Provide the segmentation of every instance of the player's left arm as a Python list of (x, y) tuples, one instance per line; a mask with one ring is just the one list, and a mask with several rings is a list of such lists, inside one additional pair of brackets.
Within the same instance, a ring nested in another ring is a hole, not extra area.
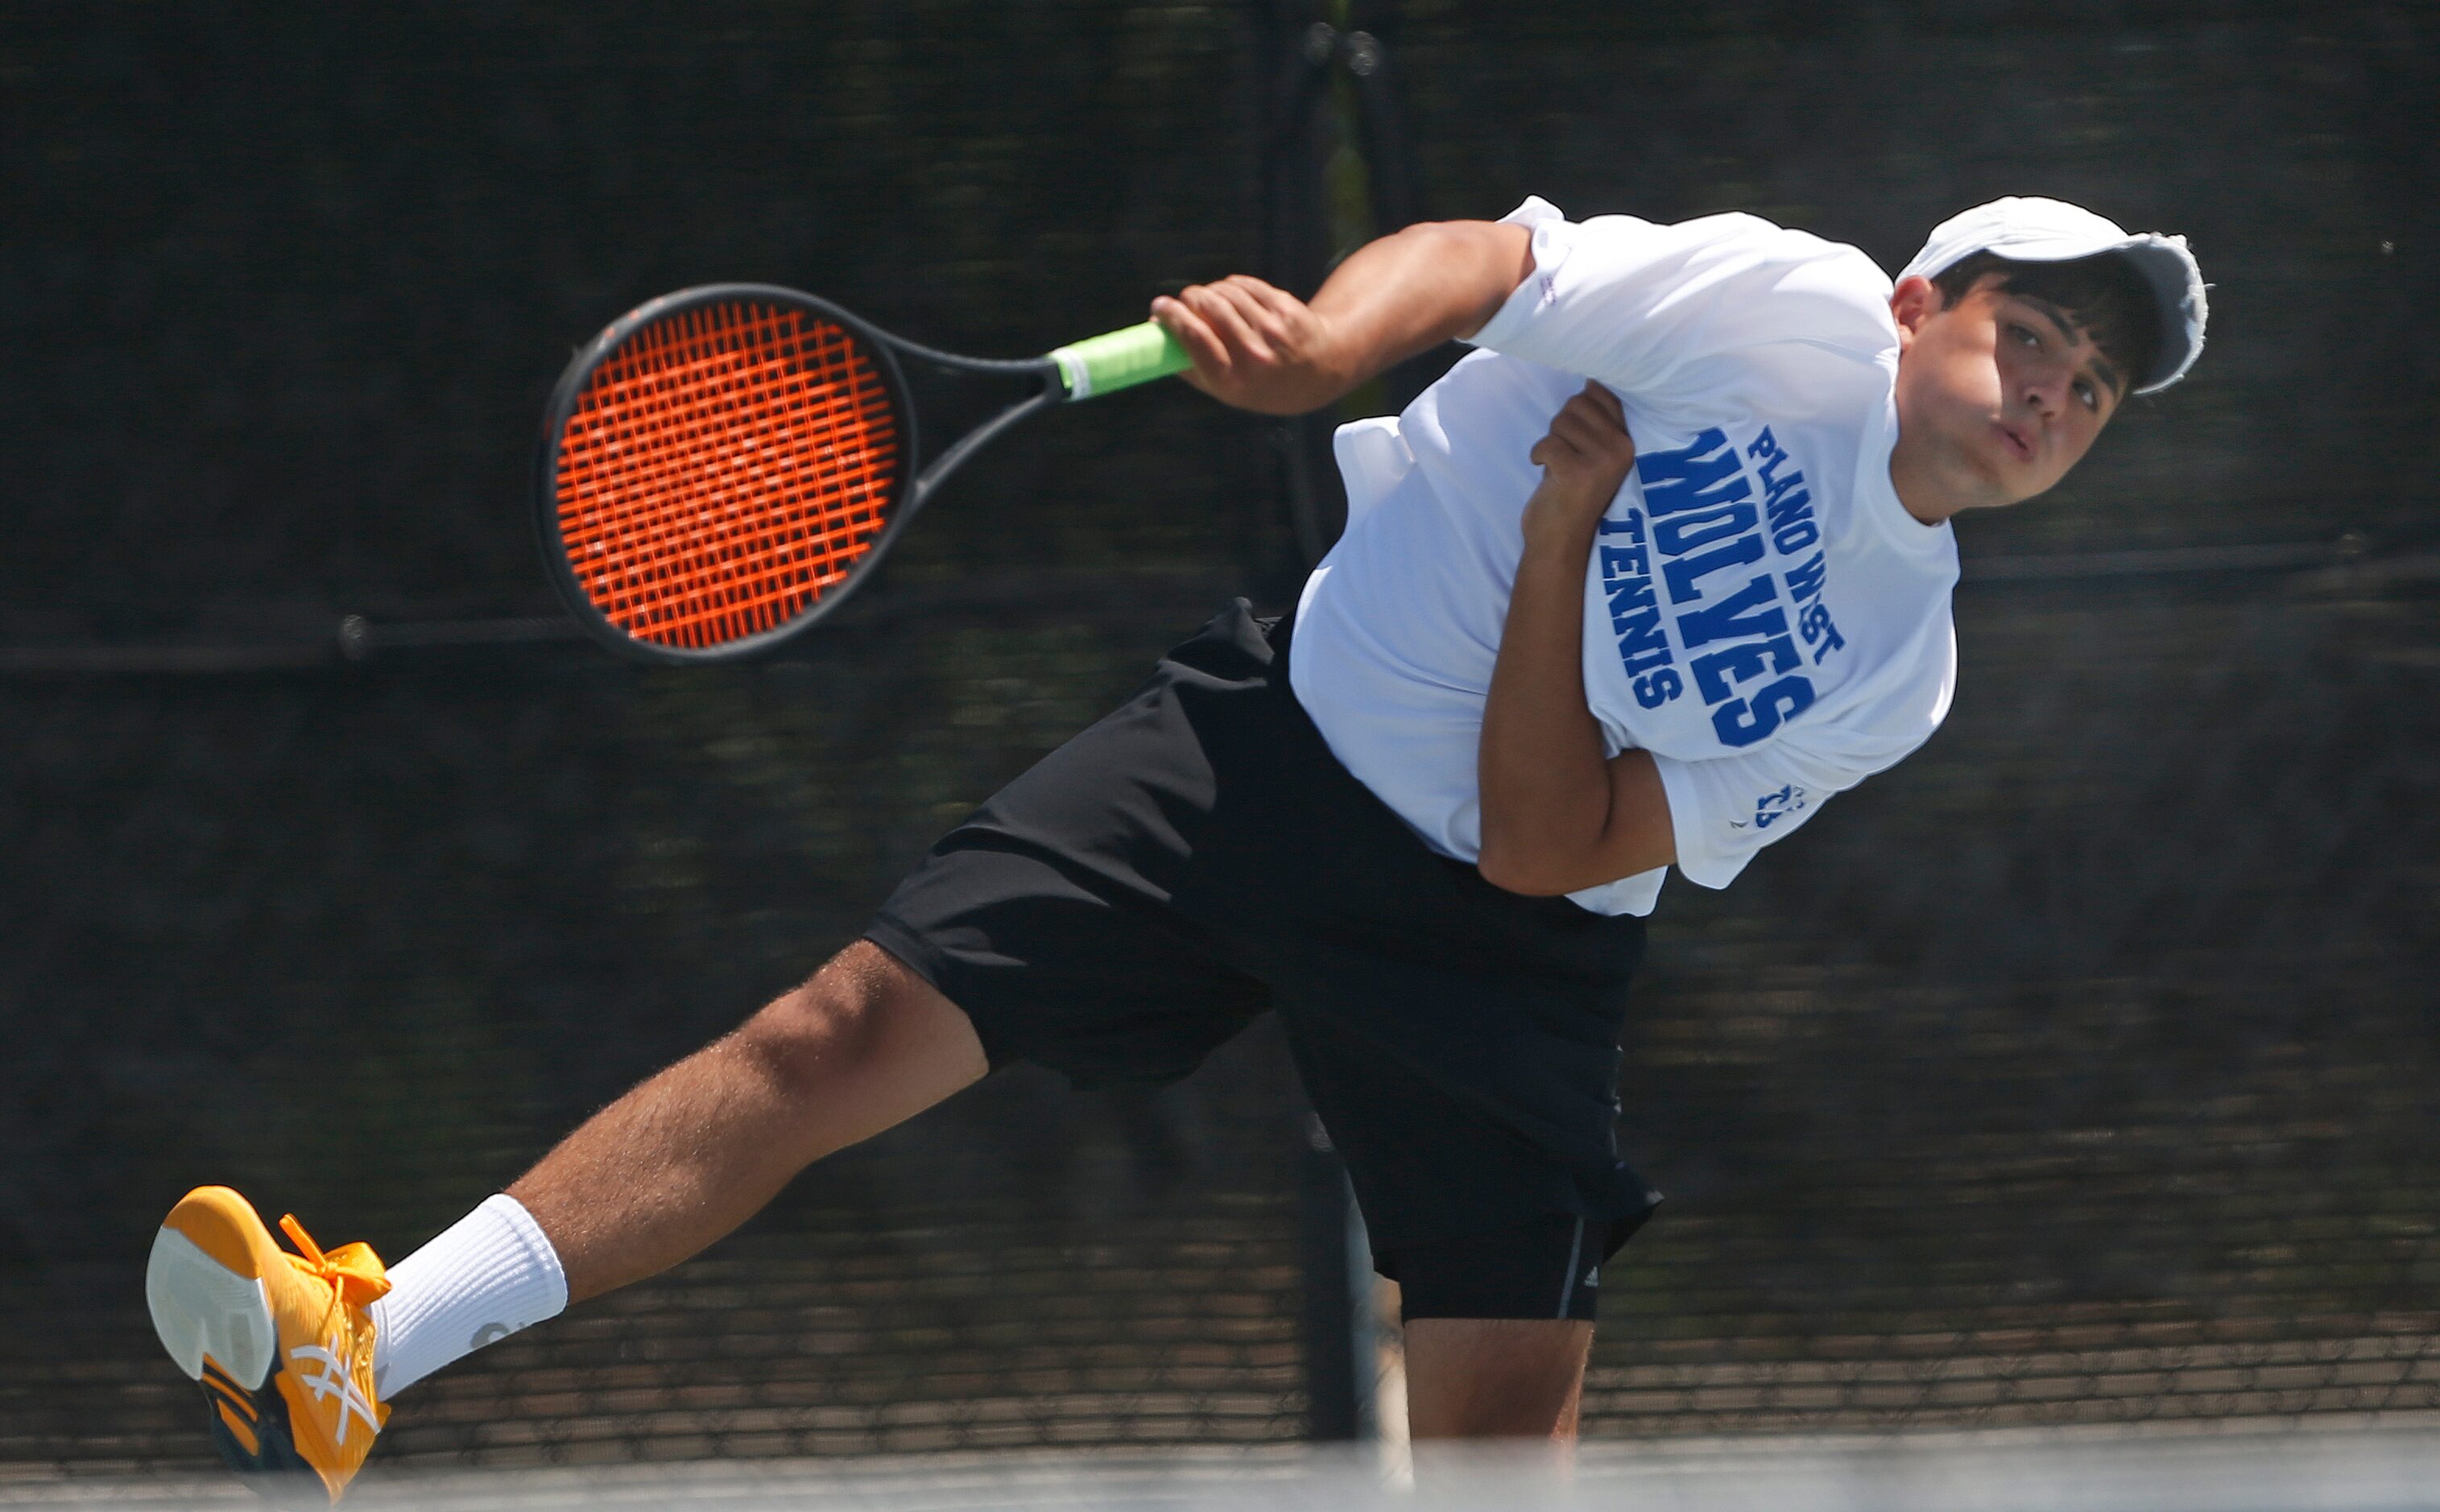
[(1634, 749), (1606, 759), (1603, 734), (1589, 708), (1583, 681), (1583, 617), (1587, 564), (1602, 517), (1635, 461), (1618, 399), (1590, 382), (1563, 407), (1530, 456), (1546, 471), (1523, 515), (1524, 544), (1485, 708), (1479, 755), (1481, 838), (1478, 867), (1486, 880), (1511, 892), (1546, 897), (1574, 892), (1671, 863), (1677, 858), (1674, 828), (1662, 780), (1649, 753)]

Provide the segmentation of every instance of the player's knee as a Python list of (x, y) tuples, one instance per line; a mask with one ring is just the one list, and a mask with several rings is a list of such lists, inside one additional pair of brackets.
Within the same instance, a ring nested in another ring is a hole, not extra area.
[(852, 949), (830, 961), (808, 981), (767, 1005), (738, 1031), (737, 1042), (773, 1080), (794, 1094), (816, 1096), (871, 1069), (885, 1053), (894, 984)]

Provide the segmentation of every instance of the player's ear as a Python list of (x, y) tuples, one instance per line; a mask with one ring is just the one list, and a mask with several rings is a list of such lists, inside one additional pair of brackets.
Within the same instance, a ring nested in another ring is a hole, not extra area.
[(1894, 288), (1890, 301), (1893, 316), (1900, 333), (1902, 348), (1930, 317), (1945, 308), (1945, 302), (1939, 291), (1929, 280), (1919, 276), (1911, 276), (1900, 280)]

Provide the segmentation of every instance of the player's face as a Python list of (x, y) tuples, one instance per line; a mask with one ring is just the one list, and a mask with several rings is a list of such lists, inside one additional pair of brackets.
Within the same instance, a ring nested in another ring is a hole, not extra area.
[(2004, 292), (1995, 273), (1952, 305), (1941, 309), (1937, 291), (1918, 278), (1906, 281), (1892, 303), (1903, 342), (1898, 385), (1901, 433), (1934, 468), (1959, 508), (2009, 505), (2037, 495), (2054, 486), (2085, 455), (2121, 400), (2123, 377), (2061, 308), (2038, 297)]

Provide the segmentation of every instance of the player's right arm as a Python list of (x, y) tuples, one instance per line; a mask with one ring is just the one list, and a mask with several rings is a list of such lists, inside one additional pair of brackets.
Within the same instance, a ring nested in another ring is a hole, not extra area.
[(1389, 366), (1446, 341), (1473, 334), (1491, 319), (1534, 267), (1530, 231), (1507, 222), (1459, 221), (1419, 223), (1367, 244), (1342, 261), (1309, 303), (1251, 276), (1235, 276), (1153, 300), (1151, 317), (1176, 336), (1195, 364), (1185, 380), (1227, 403), (1266, 414), (1298, 414), (1329, 404)]

